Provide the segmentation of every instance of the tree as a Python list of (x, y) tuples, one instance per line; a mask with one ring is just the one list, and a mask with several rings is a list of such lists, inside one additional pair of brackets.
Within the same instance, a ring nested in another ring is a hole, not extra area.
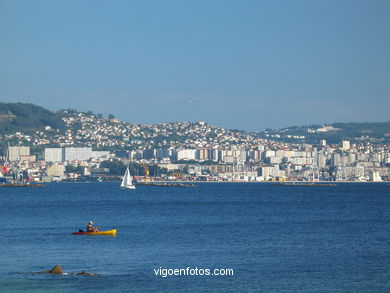
[(101, 168), (109, 168), (110, 172), (109, 173), (113, 175), (123, 175), (126, 169), (126, 165), (121, 161), (117, 160), (106, 160), (108, 161), (103, 161), (100, 165)]
[(79, 165), (76, 167), (72, 165), (66, 165), (65, 167), (66, 173), (75, 173), (82, 174), (84, 170), (84, 167), (83, 167)]
[(157, 165), (155, 164), (147, 167), (149, 167), (150, 176), (158, 176), (162, 174), (163, 173), (167, 173), (166, 168), (163, 168), (166, 170), (164, 170), (160, 167)]

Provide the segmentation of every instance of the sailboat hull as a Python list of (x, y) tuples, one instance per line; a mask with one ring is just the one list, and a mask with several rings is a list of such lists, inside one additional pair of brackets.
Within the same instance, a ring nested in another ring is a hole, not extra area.
[(135, 189), (135, 186), (133, 185), (131, 186), (123, 186), (120, 188), (125, 189)]

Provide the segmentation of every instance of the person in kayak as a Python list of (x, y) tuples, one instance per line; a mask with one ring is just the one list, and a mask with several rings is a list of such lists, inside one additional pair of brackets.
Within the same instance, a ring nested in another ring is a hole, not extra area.
[(87, 226), (87, 232), (99, 232), (99, 227), (93, 227), (93, 222), (91, 221), (90, 220)]

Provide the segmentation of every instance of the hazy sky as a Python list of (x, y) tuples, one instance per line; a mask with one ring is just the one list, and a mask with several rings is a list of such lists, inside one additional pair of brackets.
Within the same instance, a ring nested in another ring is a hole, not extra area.
[(166, 121), (205, 121), (222, 127), (255, 130), (313, 123), (353, 121), (390, 121), (390, 1), (368, 0), (310, 0), (228, 1), (224, 0), (132, 1), (42, 1), (0, 0), (0, 101), (13, 102), (31, 102), (53, 110), (71, 108), (105, 114), (111, 113), (122, 120), (138, 123), (152, 123)]

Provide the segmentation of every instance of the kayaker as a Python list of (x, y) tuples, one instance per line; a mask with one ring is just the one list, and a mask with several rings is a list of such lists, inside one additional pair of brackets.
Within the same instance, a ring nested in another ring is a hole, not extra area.
[(90, 220), (87, 226), (87, 232), (98, 232), (99, 230), (99, 228), (97, 227), (93, 227), (93, 222), (91, 221)]

